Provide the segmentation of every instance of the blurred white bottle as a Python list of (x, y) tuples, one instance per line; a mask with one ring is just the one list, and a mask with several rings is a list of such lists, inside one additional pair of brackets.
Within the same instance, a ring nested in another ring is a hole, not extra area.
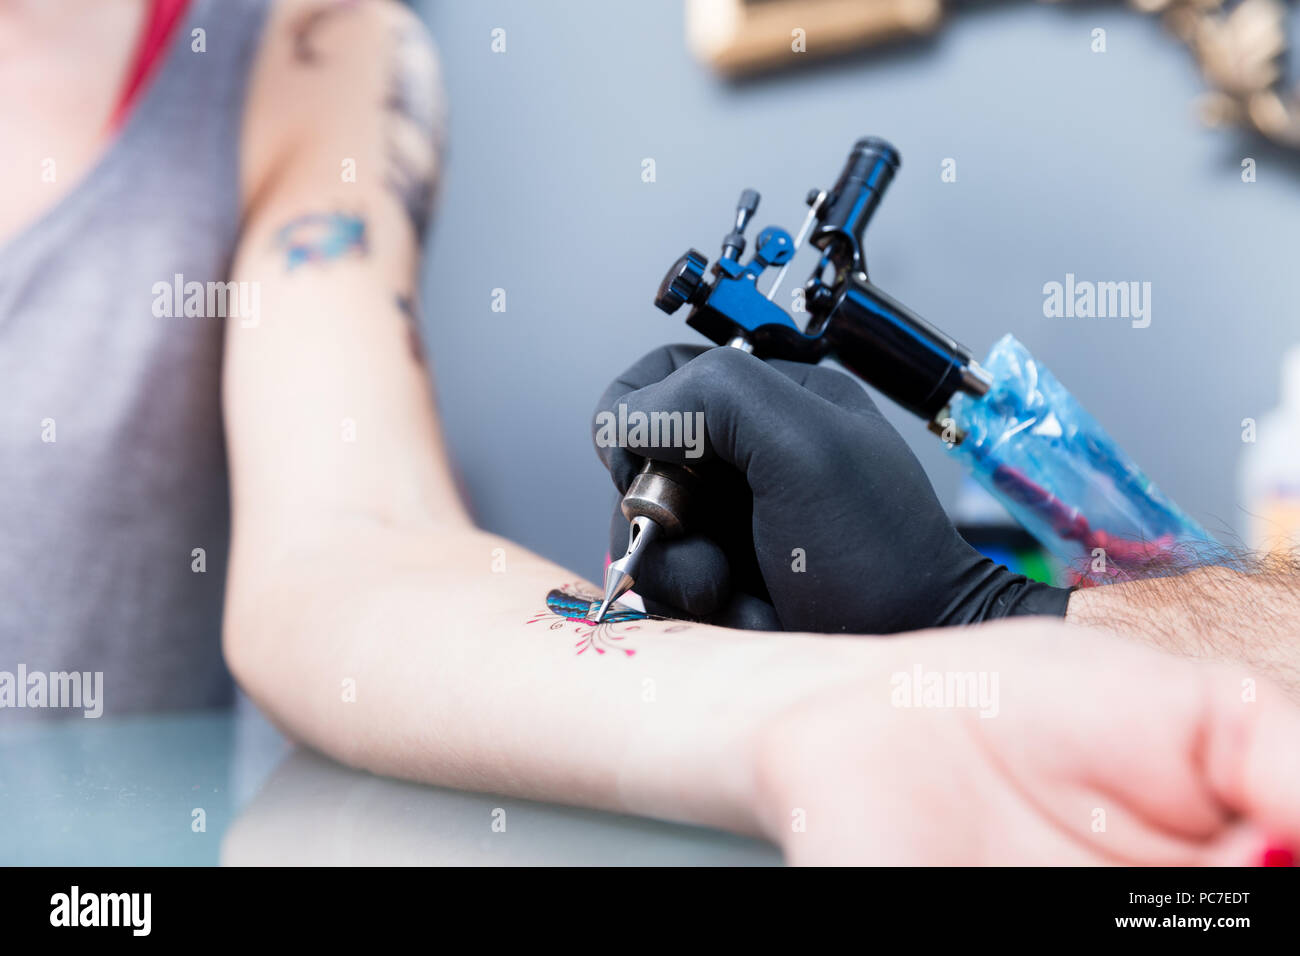
[(1263, 553), (1290, 553), (1300, 551), (1300, 346), (1294, 346), (1284, 355), (1279, 406), (1260, 418), (1256, 430), (1255, 442), (1246, 444), (1240, 466), (1240, 488), (1248, 519), (1248, 545), (1255, 551)]

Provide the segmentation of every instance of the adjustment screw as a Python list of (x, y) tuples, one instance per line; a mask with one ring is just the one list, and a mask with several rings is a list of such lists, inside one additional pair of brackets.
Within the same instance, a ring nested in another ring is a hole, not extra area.
[(703, 288), (704, 273), (708, 260), (703, 254), (691, 249), (674, 263), (665, 276), (654, 300), (654, 305), (666, 313), (671, 314), (688, 302), (693, 302)]

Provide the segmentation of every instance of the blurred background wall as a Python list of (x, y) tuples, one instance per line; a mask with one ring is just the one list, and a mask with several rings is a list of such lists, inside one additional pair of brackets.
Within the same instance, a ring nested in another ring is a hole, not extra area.
[[(1176, 501), (1215, 533), (1233, 535), (1246, 523), (1235, 485), (1244, 417), (1258, 418), (1276, 403), (1280, 352), (1300, 337), (1296, 300), (1300, 171), (1292, 159), (1237, 132), (1204, 130), (1195, 118), (1192, 99), (1202, 88), (1192, 59), (1156, 22), (1123, 7), (1001, 3), (961, 7), (931, 40), (744, 82), (721, 81), (685, 52), (682, 6), (675, 1), (416, 2), (440, 45), (450, 103), (450, 153), (424, 284), (426, 331), (452, 454), (479, 522), (593, 579), (600, 574), (614, 493), (592, 450), (587, 426), (595, 401), (611, 378), (657, 344), (699, 339), (681, 320), (654, 310), (651, 300), (663, 271), (689, 245), (714, 258), (742, 186), (764, 194), (755, 224), (797, 228), (807, 188), (829, 186), (856, 136), (884, 135), (902, 151), (903, 167), (867, 234), (872, 280), (981, 355), (1008, 330), (1028, 345)], [(1152, 282), (1151, 324), (1137, 330), (1125, 319), (1052, 319), (1043, 317), (1043, 285), (1071, 273), (1084, 280)], [(918, 421), (882, 402), (950, 504), (959, 471)], [(1249, 155), (1258, 163), (1257, 182), (1242, 183), (1240, 161)], [(1091, 53), (1091, 30), (1107, 30), (1107, 52)], [(491, 52), (491, 30), (506, 30), (506, 53)], [(939, 178), (943, 159), (956, 159), (957, 182)], [(644, 158), (656, 160), (656, 182), (641, 181)], [(506, 312), (492, 312), (493, 289), (506, 290)], [(809, 268), (801, 257), (786, 282), (802, 282)]]

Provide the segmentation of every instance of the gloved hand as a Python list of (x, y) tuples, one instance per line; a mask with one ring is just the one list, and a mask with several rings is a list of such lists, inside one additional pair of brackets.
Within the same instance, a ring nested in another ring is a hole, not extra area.
[[(674, 345), (651, 352), (611, 384), (600, 401), (594, 426), (598, 453), (622, 496), (647, 457), (689, 466), (701, 476), (707, 492), (692, 533), (671, 541), (658, 540), (645, 554), (635, 588), (654, 612), (703, 618), (723, 625), (823, 632), (888, 633), (1027, 614), (1064, 615), (1070, 591), (1031, 581), (982, 556), (961, 538), (943, 510), (919, 462), (858, 383), (837, 370), (781, 360), (762, 361), (737, 349)], [(705, 435), (701, 457), (689, 458), (684, 447), (619, 447), (601, 441), (600, 411), (618, 413), (622, 404), (628, 414), (660, 412), (703, 413)], [(628, 524), (615, 505), (610, 552), (616, 558), (626, 550)]]

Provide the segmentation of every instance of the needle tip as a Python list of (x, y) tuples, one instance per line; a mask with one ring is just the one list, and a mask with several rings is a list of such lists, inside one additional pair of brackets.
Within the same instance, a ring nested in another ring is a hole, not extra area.
[(610, 606), (632, 588), (635, 582), (636, 570), (647, 543), (655, 538), (660, 530), (659, 526), (648, 517), (641, 516), (634, 519), (631, 524), (628, 549), (625, 555), (607, 566), (603, 601), (593, 620), (597, 624), (601, 623)]
[(634, 582), (632, 577), (625, 572), (624, 568), (627, 562), (625, 558), (611, 564), (607, 569), (603, 599), (598, 611), (592, 619), (593, 623), (598, 624), (602, 622), (610, 607), (632, 587)]

